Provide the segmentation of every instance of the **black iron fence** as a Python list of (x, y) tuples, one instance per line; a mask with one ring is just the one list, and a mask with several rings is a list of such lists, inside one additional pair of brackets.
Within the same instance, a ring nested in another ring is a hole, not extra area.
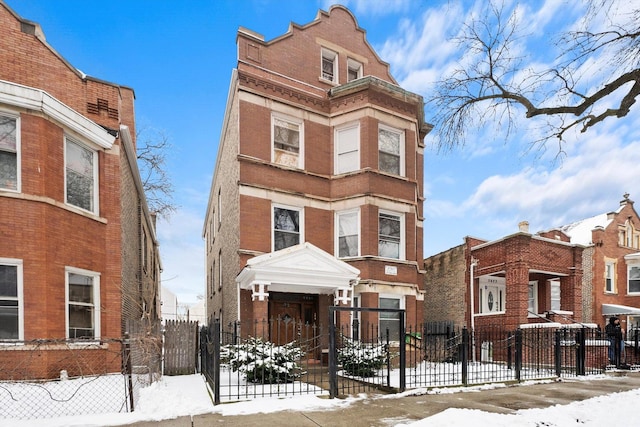
[[(402, 327), (400, 335), (387, 328), (381, 330), (378, 323), (363, 323), (345, 320), (342, 313), (336, 313), (336, 321), (327, 328), (277, 319), (253, 322), (250, 333), (238, 322), (222, 325), (213, 320), (209, 327), (201, 329), (201, 361), (202, 371), (214, 392), (215, 403), (271, 396), (298, 394), (327, 394), (332, 397), (372, 391), (396, 392), (408, 389), (459, 386), (599, 374), (612, 367), (609, 361), (609, 341), (596, 329), (584, 327), (545, 328), (541, 327), (524, 328), (510, 331), (497, 326), (477, 328), (472, 331), (447, 323), (422, 325), (415, 330)], [(637, 367), (637, 351), (627, 343), (626, 356), (617, 367), (633, 369)]]

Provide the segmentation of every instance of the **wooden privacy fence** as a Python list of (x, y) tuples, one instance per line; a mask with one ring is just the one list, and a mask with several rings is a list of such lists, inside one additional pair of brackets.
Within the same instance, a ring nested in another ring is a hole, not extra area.
[(163, 373), (166, 375), (184, 375), (193, 374), (197, 371), (198, 361), (198, 350), (199, 346), (198, 339), (198, 321), (178, 321), (168, 320), (165, 325), (164, 338), (164, 366)]

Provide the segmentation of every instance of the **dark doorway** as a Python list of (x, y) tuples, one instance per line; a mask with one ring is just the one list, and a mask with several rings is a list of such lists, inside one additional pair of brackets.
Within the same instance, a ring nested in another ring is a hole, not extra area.
[(270, 292), (269, 297), (269, 317), (271, 321), (270, 340), (278, 345), (282, 345), (298, 339), (301, 327), (307, 327), (315, 325), (318, 319), (318, 295), (306, 294), (288, 293)]

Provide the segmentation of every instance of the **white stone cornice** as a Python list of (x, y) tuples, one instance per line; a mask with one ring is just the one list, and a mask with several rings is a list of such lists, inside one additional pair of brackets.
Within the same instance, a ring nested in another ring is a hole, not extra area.
[(104, 128), (66, 105), (46, 92), (42, 90), (25, 86), (10, 82), (0, 80), (0, 104), (9, 105), (30, 110), (38, 111), (51, 118), (66, 128), (70, 129), (89, 141), (105, 149), (110, 149), (115, 141), (115, 137), (107, 132)]

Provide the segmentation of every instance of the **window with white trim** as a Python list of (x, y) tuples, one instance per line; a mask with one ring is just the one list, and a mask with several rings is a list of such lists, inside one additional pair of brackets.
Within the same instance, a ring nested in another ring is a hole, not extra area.
[(360, 256), (360, 216), (359, 209), (335, 213), (336, 215), (337, 247), (336, 251), (338, 258), (352, 257)]
[(561, 284), (560, 280), (549, 280), (550, 286), (551, 308), (552, 311), (561, 311)]
[(23, 285), (22, 260), (2, 258), (0, 258), (0, 340), (24, 340), (24, 335)]
[(352, 123), (347, 125), (335, 128), (335, 147), (336, 151), (335, 170), (336, 174), (346, 173), (360, 169), (360, 128), (359, 123)]
[(396, 175), (404, 175), (404, 132), (394, 128), (380, 124), (378, 131), (379, 155), (379, 170), (388, 173)]
[(332, 51), (328, 49), (322, 48), (321, 57), (321, 79), (329, 81), (333, 83), (338, 83), (338, 57), (337, 53)]
[(528, 287), (528, 309), (530, 315), (532, 313), (537, 314), (538, 312), (538, 281), (530, 281)]
[(302, 216), (302, 210), (297, 208), (293, 208), (278, 206), (274, 206), (273, 209), (273, 251), (276, 251), (302, 243), (302, 230), (301, 226)]
[(20, 131), (20, 121), (19, 116), (6, 115), (3, 112), (0, 116), (0, 189), (5, 190), (20, 191)]
[(348, 57), (347, 64), (348, 62), (348, 70), (347, 81), (349, 82), (361, 78), (363, 75), (363, 67), (361, 63)]
[(96, 339), (100, 338), (100, 277), (99, 273), (69, 267), (66, 269), (67, 311), (67, 337), (71, 339)]
[(65, 199), (66, 203), (96, 214), (98, 213), (98, 169), (97, 152), (67, 137), (65, 141)]
[(628, 293), (631, 294), (633, 293), (636, 294), (640, 293), (640, 265), (628, 265), (627, 275), (628, 279)]
[(379, 211), (379, 223), (378, 238), (379, 236), (378, 256), (387, 258), (398, 259), (404, 259), (405, 255), (404, 216), (396, 213), (385, 211)]
[[(400, 334), (399, 327), (401, 312), (379, 312), (379, 332), (380, 336), (384, 341), (386, 338), (387, 329), (389, 332), (389, 341), (400, 341)], [(404, 309), (404, 297), (392, 295), (379, 295), (379, 308), (396, 309)]]
[(605, 262), (605, 293), (615, 293), (615, 262)]
[(303, 121), (277, 115), (272, 115), (272, 160), (274, 163), (297, 168), (303, 168), (302, 144), (303, 140)]

